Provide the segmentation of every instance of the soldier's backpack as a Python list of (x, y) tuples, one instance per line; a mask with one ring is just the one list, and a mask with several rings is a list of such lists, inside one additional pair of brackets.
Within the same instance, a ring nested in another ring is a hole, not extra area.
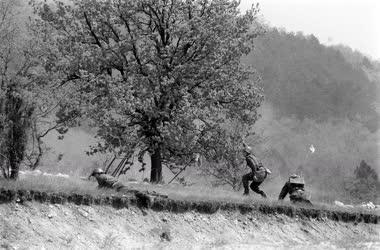
[(267, 172), (266, 168), (261, 165), (262, 166), (259, 166), (257, 170), (254, 172), (253, 181), (256, 182), (263, 182), (267, 176)]

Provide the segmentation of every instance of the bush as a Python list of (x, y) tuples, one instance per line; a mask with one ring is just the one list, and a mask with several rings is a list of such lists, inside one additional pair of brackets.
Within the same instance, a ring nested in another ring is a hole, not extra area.
[(377, 202), (379, 197), (377, 196), (380, 191), (380, 183), (378, 179), (378, 176), (374, 169), (363, 160), (362, 160), (359, 166), (354, 170), (354, 176), (351, 180), (346, 183), (346, 189), (353, 200), (357, 202), (366, 202), (370, 201)]

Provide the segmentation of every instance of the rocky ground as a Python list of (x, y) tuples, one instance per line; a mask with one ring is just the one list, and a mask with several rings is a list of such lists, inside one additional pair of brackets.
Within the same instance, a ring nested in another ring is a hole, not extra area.
[(181, 213), (176, 213), (165, 211), (155, 211), (134, 206), (128, 208), (116, 209), (110, 206), (91, 205), (93, 206), (76, 205), (72, 203), (60, 204), (41, 203), (33, 201), (27, 201), (22, 204), (14, 202), (0, 204), (0, 249), (250, 249), (254, 248), (267, 249), (334, 249), (347, 248), (380, 249), (380, 226), (376, 224), (351, 222), (339, 222), (327, 219), (319, 219), (291, 217), (281, 214), (264, 214), (258, 211), (253, 211), (243, 214), (237, 210), (233, 211), (225, 211), (221, 210), (212, 214), (204, 214), (193, 211)]

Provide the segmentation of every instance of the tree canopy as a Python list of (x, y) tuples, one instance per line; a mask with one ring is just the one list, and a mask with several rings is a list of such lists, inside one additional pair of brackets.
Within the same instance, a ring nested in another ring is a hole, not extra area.
[(218, 153), (229, 137), (228, 126), (233, 121), (238, 121), (244, 126), (252, 126), (258, 118), (256, 110), (264, 99), (257, 85), (259, 79), (254, 70), (241, 64), (239, 59), (251, 51), (254, 39), (259, 32), (252, 28), (257, 14), (257, 6), (242, 15), (238, 9), (239, 2), (229, 0), (195, 1), (143, 0), (134, 1), (122, 0), (103, 1), (95, 0), (78, 0), (67, 3), (56, 1), (54, 5), (43, 3), (35, 3), (35, 10), (40, 18), (35, 20), (35, 26), (42, 36), (49, 37), (50, 49), (46, 52), (44, 67), (60, 86), (70, 86), (72, 95), (72, 105), (68, 105), (65, 114), (80, 113), (92, 121), (92, 125), (98, 129), (97, 134), (103, 141), (93, 151), (112, 152), (131, 157), (138, 151), (140, 156), (146, 152), (150, 153), (152, 166), (151, 181), (160, 182), (162, 163), (182, 163), (192, 158), (194, 153), (202, 153), (208, 160), (216, 159)]

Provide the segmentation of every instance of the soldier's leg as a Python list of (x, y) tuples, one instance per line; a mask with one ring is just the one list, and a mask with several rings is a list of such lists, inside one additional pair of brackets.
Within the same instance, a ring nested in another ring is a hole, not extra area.
[(244, 189), (244, 195), (248, 195), (249, 193), (249, 181), (253, 179), (252, 173), (247, 174), (243, 175), (242, 180), (243, 185)]
[(311, 201), (306, 198), (302, 197), (298, 197), (290, 196), (290, 201), (295, 204), (300, 204), (312, 206), (312, 205)]
[(266, 194), (261, 190), (260, 191), (259, 185), (260, 187), (261, 182), (252, 182), (250, 186), (251, 189), (255, 192), (261, 195), (262, 197), (267, 198)]
[(305, 201), (304, 199), (304, 203), (310, 206), (314, 206), (313, 205), (310, 200), (306, 199)]

